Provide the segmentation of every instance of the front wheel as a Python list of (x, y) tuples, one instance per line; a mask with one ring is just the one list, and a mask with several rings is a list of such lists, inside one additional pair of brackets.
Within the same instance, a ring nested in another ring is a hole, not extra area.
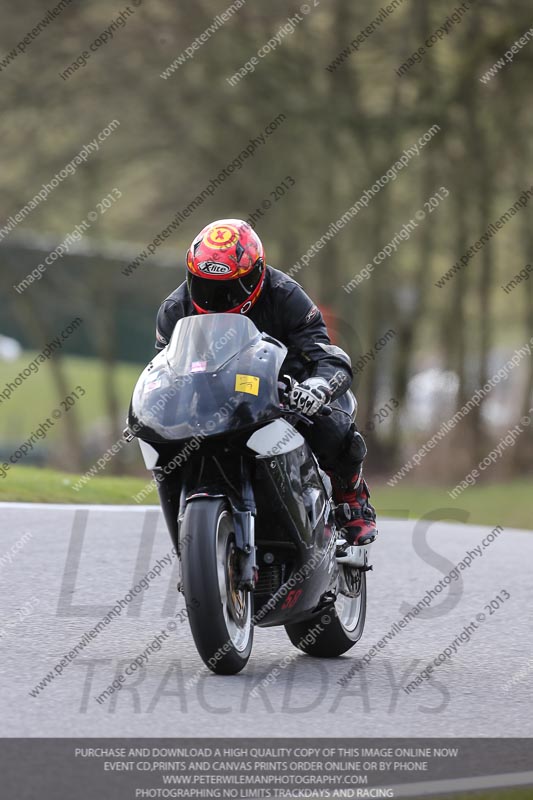
[(183, 543), (181, 554), (183, 591), (188, 610), (191, 630), (197, 649), (204, 663), (216, 674), (236, 674), (245, 667), (250, 656), (253, 642), (252, 605), (252, 593), (237, 589), (239, 566), (232, 516), (225, 500), (217, 498), (192, 500), (187, 506), (180, 532), (180, 539)]
[(341, 572), (339, 591), (335, 603), (325, 609), (311, 620), (286, 625), (285, 628), (291, 641), (298, 649), (311, 656), (329, 658), (340, 656), (354, 646), (362, 636), (366, 617), (366, 572), (347, 567), (340, 567)]

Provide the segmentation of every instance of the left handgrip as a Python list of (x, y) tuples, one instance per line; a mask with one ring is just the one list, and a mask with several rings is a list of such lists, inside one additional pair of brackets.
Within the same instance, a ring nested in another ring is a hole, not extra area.
[(128, 427), (124, 428), (123, 433), (122, 432), (123, 437), (126, 442), (130, 442), (134, 440), (135, 436), (129, 427), (127, 426)]

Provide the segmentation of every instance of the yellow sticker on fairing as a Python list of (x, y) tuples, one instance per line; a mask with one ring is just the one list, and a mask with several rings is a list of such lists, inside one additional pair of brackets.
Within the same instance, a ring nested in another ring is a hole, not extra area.
[(235, 390), (255, 395), (258, 396), (260, 381), (259, 377), (241, 374), (237, 374), (235, 381)]

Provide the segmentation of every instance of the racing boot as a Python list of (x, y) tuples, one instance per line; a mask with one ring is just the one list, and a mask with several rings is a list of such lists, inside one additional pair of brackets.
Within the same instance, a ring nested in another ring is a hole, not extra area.
[(333, 497), (337, 506), (336, 519), (339, 526), (341, 538), (337, 541), (337, 560), (341, 563), (353, 566), (362, 566), (367, 564), (367, 546), (374, 542), (378, 534), (376, 523), (376, 513), (369, 501), (369, 489), (362, 477), (362, 468), (348, 481), (343, 481), (335, 476), (333, 480)]

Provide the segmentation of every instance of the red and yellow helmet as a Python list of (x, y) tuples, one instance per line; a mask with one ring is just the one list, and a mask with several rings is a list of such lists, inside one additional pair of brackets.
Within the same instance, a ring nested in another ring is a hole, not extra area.
[(261, 292), (265, 276), (265, 262), (264, 249), (261, 241), (253, 229), (246, 222), (236, 219), (222, 219), (209, 224), (194, 239), (187, 254), (187, 283), (192, 302), (198, 313), (247, 313), (257, 300)]

